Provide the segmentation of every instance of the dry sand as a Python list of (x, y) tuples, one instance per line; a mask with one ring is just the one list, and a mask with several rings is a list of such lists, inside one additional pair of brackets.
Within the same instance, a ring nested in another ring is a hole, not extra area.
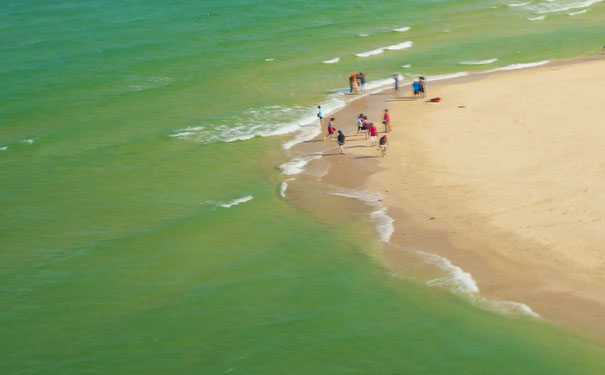
[[(346, 175), (355, 181), (355, 162), (370, 164), (375, 171), (362, 187), (382, 194), (396, 225), (391, 242), (406, 248), (418, 249), (444, 256), (471, 274), (478, 284), (482, 295), (490, 298), (523, 302), (545, 318), (605, 339), (605, 107), (605, 60), (595, 57), (593, 61), (576, 64), (557, 64), (527, 71), (510, 72), (433, 87), (429, 84), (428, 97), (442, 97), (441, 103), (429, 103), (425, 100), (390, 99), (392, 95), (371, 97), (338, 114), (340, 120), (353, 123), (355, 112), (370, 113), (381, 131), (380, 115), (385, 104), (390, 109), (394, 130), (389, 136), (390, 147), (385, 159), (377, 158), (379, 151), (356, 137), (349, 137), (346, 162), (339, 156), (335, 158), (327, 181), (342, 185)], [(388, 263), (396, 269), (401, 258), (397, 251), (387, 247), (384, 254)], [(344, 185), (360, 187), (350, 181)]]

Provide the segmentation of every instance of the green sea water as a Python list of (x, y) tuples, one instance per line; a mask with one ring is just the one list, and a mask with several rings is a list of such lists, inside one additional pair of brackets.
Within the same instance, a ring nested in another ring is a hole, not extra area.
[[(0, 369), (3, 374), (157, 373), (234, 374), (316, 373), (479, 374), (604, 374), (605, 348), (538, 319), (485, 311), (457, 295), (389, 274), (377, 259), (381, 243), (376, 232), (350, 229), (368, 225), (346, 215), (328, 223), (282, 199), (278, 190), (284, 177), (278, 166), (297, 156), (283, 146), (313, 134), (313, 106), (323, 102), (328, 109), (342, 106), (348, 97), (341, 94), (351, 71), (366, 71), (376, 87), (393, 73), (436, 75), (495, 68), (577, 56), (598, 51), (603, 43), (605, 4), (566, 0), (538, 1), (334, 1), (155, 1), (4, 1), (0, 9), (0, 320)], [(355, 55), (411, 41), (411, 48), (386, 50), (364, 58)], [(496, 59), (490, 64), (467, 64)], [(338, 63), (322, 63), (339, 57)]]

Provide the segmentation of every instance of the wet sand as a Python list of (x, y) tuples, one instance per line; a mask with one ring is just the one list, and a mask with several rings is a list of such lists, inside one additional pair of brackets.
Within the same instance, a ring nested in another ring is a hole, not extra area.
[[(545, 318), (605, 341), (605, 118), (602, 105), (605, 98), (605, 60), (601, 56), (591, 56), (527, 70), (472, 75), (464, 78), (428, 84), (427, 98), (414, 100), (407, 86), (397, 95), (389, 90), (357, 100), (335, 114), (337, 127), (347, 133), (346, 155), (338, 155), (336, 142), (319, 138), (296, 147), (297, 152), (326, 154), (319, 162), (329, 171), (322, 181), (342, 188), (363, 189), (382, 194), (389, 215), (395, 219), (395, 231), (383, 251), (384, 262), (394, 270), (407, 270), (409, 258), (401, 249), (421, 250), (442, 256), (471, 274), (486, 298), (524, 303)], [(358, 113), (364, 112), (382, 132), (382, 111), (389, 107), (394, 130), (389, 136), (389, 149), (385, 158), (381, 158), (379, 150), (356, 134), (355, 121)], [(439, 96), (441, 103), (428, 103), (426, 99)]]

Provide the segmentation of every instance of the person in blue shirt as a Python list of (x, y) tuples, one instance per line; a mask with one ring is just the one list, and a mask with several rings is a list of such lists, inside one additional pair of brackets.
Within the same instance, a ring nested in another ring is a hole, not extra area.
[(317, 118), (318, 116), (320, 123), (321, 126), (323, 126), (323, 114), (321, 106), (318, 106)]
[(415, 80), (412, 85), (413, 86), (414, 96), (419, 95), (420, 91), (420, 84), (419, 80)]

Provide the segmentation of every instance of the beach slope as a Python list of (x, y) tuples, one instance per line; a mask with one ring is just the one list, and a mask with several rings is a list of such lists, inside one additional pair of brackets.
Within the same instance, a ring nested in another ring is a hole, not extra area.
[[(388, 100), (395, 130), (390, 136), (390, 150), (380, 164), (380, 171), (371, 176), (367, 187), (386, 196), (384, 202), (397, 223), (392, 242), (407, 247), (426, 251), (444, 256), (473, 275), (483, 295), (497, 299), (523, 302), (546, 318), (605, 337), (605, 108), (605, 61), (596, 57), (594, 62), (546, 67), (541, 69), (493, 75), (487, 78), (429, 88), (430, 97), (442, 97), (441, 103), (429, 103), (425, 100)], [(386, 254), (396, 268), (396, 254)]]

